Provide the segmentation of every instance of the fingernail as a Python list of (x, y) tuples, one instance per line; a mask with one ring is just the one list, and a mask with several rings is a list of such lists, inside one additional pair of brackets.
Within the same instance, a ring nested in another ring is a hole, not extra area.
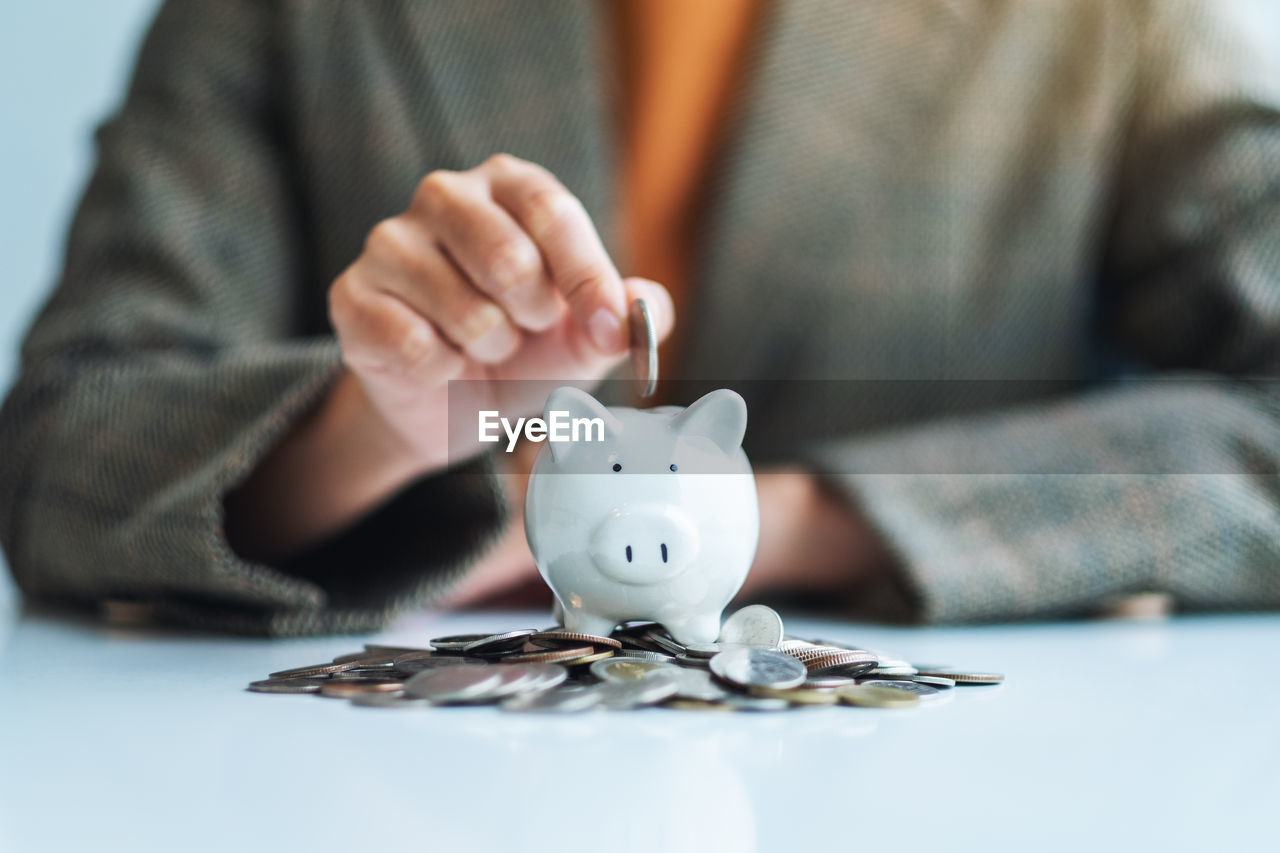
[(621, 322), (618, 317), (607, 309), (602, 308), (593, 314), (588, 323), (590, 335), (597, 348), (608, 354), (614, 354), (623, 349), (625, 345), (623, 338)]

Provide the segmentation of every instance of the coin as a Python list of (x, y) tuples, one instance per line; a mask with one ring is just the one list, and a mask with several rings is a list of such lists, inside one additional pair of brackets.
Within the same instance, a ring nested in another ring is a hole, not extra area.
[(469, 664), (423, 671), (405, 681), (405, 691), (410, 695), (437, 703), (464, 701), (472, 697), (480, 695), (503, 680), (498, 667), (485, 664)]
[(796, 689), (782, 690), (765, 687), (749, 687), (749, 694), (755, 697), (781, 699), (792, 704), (815, 705), (833, 705), (839, 701), (839, 697), (832, 691), (826, 691), (800, 688)]
[(732, 694), (723, 701), (737, 711), (753, 711), (760, 712), (789, 710), (792, 706), (787, 701), (780, 699), (749, 696)]
[(354, 679), (337, 681), (332, 679), (320, 687), (320, 694), (324, 696), (343, 698), (349, 698), (358, 694), (371, 693), (403, 692), (405, 683), (397, 680), (373, 679), (364, 680)]
[(669, 663), (677, 658), (660, 652), (649, 651), (631, 648), (623, 648), (622, 650), (615, 652), (615, 657), (661, 663)]
[(466, 664), (467, 660), (461, 657), (430, 652), (414, 652), (402, 655), (396, 658), (393, 664), (394, 671), (407, 675), (411, 675), (429, 669)]
[(634, 299), (631, 304), (628, 312), (630, 337), (630, 358), (637, 389), (641, 397), (649, 397), (654, 393), (658, 377), (658, 345), (655, 330), (650, 313), (643, 299)]
[(771, 608), (764, 605), (749, 605), (738, 610), (725, 620), (721, 627), (719, 641), (723, 644), (734, 644), (773, 649), (778, 649), (784, 637), (783, 623), (779, 614)]
[(806, 689), (825, 688), (831, 688), (856, 684), (854, 678), (849, 676), (834, 673), (830, 670), (819, 673), (810, 673), (801, 687)]
[(941, 677), (953, 680), (957, 686), (978, 685), (988, 685), (999, 684), (1004, 681), (1004, 675), (993, 673), (966, 672), (950, 669), (927, 669), (920, 667), (918, 675)]
[(355, 668), (357, 664), (353, 660), (342, 663), (330, 663), (299, 667), (275, 672), (269, 674), (269, 679), (281, 679), (327, 675), (349, 669)]
[(536, 629), (519, 629), (491, 635), (477, 639), (463, 645), (460, 650), (464, 655), (486, 656), (490, 654), (524, 646), (527, 638), (536, 633)]
[(847, 650), (818, 646), (794, 651), (788, 653), (804, 664), (808, 672), (817, 673), (827, 670), (839, 668), (840, 674), (851, 675), (873, 669), (876, 664), (875, 658), (862, 651)]
[(618, 650), (623, 648), (621, 641), (610, 637), (605, 637), (560, 629), (552, 629), (535, 633), (528, 636), (529, 641), (539, 645), (550, 643), (552, 647), (565, 643), (576, 645), (587, 643), (597, 647), (606, 647)]
[(735, 710), (734, 706), (723, 701), (708, 701), (691, 699), (675, 698), (662, 703), (659, 707), (675, 710), (690, 711), (731, 711)]
[(954, 687), (956, 683), (954, 679), (938, 676), (913, 675), (910, 679), (916, 682), (945, 689)]
[(588, 710), (598, 705), (602, 696), (593, 688), (574, 687), (557, 690), (548, 690), (521, 694), (504, 700), (500, 706), (504, 711), (521, 712), (570, 713)]
[(800, 686), (808, 673), (803, 663), (791, 656), (768, 649), (743, 647), (726, 650), (713, 657), (710, 662), (710, 669), (720, 679), (746, 687), (751, 686), (771, 687), (781, 689)]
[(673, 671), (678, 684), (677, 694), (680, 698), (707, 701), (718, 701), (729, 695), (727, 690), (718, 684), (707, 670), (680, 668)]
[(638, 679), (669, 664), (615, 657), (609, 659), (595, 662), (590, 665), (591, 674), (604, 681), (625, 681)]
[(645, 674), (639, 678), (605, 682), (596, 688), (601, 694), (600, 701), (601, 705), (608, 708), (630, 708), (655, 704), (678, 694), (679, 684), (676, 677), (666, 671), (656, 670)]
[(248, 691), (263, 693), (288, 694), (317, 693), (328, 680), (324, 678), (303, 677), (287, 678), (271, 679), (251, 682), (247, 687)]
[(396, 708), (404, 709), (413, 708), (425, 708), (431, 706), (427, 700), (403, 695), (403, 693), (387, 692), (378, 693), (360, 693), (350, 697), (350, 704), (359, 707)]
[(863, 687), (880, 687), (899, 690), (916, 695), (921, 699), (935, 698), (941, 695), (941, 691), (937, 688), (910, 680), (897, 680), (869, 679), (858, 682)]
[(464, 634), (435, 638), (430, 641), (431, 648), (439, 651), (460, 652), (470, 643), (485, 639), (494, 635), (488, 634)]
[(911, 693), (884, 687), (854, 685), (836, 688), (835, 692), (839, 699), (847, 704), (865, 707), (895, 708), (910, 707), (919, 704), (919, 697)]
[(565, 648), (551, 649), (529, 645), (532, 650), (518, 652), (507, 655), (502, 658), (503, 662), (510, 663), (524, 662), (531, 663), (569, 661), (594, 654), (594, 648), (590, 646), (574, 646)]
[(614, 650), (610, 649), (604, 649), (604, 650), (583, 656), (561, 660), (559, 662), (566, 666), (580, 666), (585, 665), (614, 656)]

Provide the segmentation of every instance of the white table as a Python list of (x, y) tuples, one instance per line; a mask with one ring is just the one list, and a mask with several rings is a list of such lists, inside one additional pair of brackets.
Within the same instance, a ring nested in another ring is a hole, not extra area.
[[(1280, 687), (1277, 680), (1280, 615), (1181, 618), (1161, 623), (1082, 623), (968, 628), (902, 629), (791, 619), (790, 633), (841, 638), (917, 659), (1005, 672), (1004, 687), (956, 689), (946, 701), (909, 711), (833, 708), (766, 714), (648, 711), (560, 716), (502, 714), (490, 708), (389, 711), (354, 707), (341, 700), (247, 693), (244, 684), (273, 670), (327, 659), (373, 637), (273, 641), (142, 632), (15, 614), (0, 621), (0, 851), (431, 850), (680, 851), (827, 850), (1274, 850), (1280, 803)], [(545, 624), (545, 614), (427, 614), (407, 618), (377, 639), (414, 645), (443, 634)]]

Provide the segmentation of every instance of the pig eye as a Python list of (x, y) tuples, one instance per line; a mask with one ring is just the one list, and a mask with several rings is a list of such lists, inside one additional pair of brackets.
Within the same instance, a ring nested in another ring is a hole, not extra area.
[(669, 466), (670, 471), (675, 472), (678, 470), (677, 465), (673, 463)]
[(620, 472), (622, 469), (622, 465), (619, 463), (614, 463), (611, 469), (615, 472)]

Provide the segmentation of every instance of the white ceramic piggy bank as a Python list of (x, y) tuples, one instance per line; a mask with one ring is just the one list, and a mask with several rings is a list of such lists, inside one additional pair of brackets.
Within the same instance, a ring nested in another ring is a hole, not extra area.
[(681, 643), (712, 643), (719, 637), (721, 611), (741, 586), (753, 560), (759, 532), (757, 496), (751, 467), (741, 446), (747, 418), (745, 401), (730, 389), (712, 391), (687, 408), (663, 407), (646, 410), (607, 408), (579, 388), (560, 387), (548, 397), (544, 418), (600, 419), (604, 429), (583, 429), (575, 441), (547, 441), (534, 465), (526, 496), (525, 523), (527, 538), (539, 569), (558, 599), (557, 617), (568, 630), (606, 636), (621, 622), (646, 619), (660, 623)]

